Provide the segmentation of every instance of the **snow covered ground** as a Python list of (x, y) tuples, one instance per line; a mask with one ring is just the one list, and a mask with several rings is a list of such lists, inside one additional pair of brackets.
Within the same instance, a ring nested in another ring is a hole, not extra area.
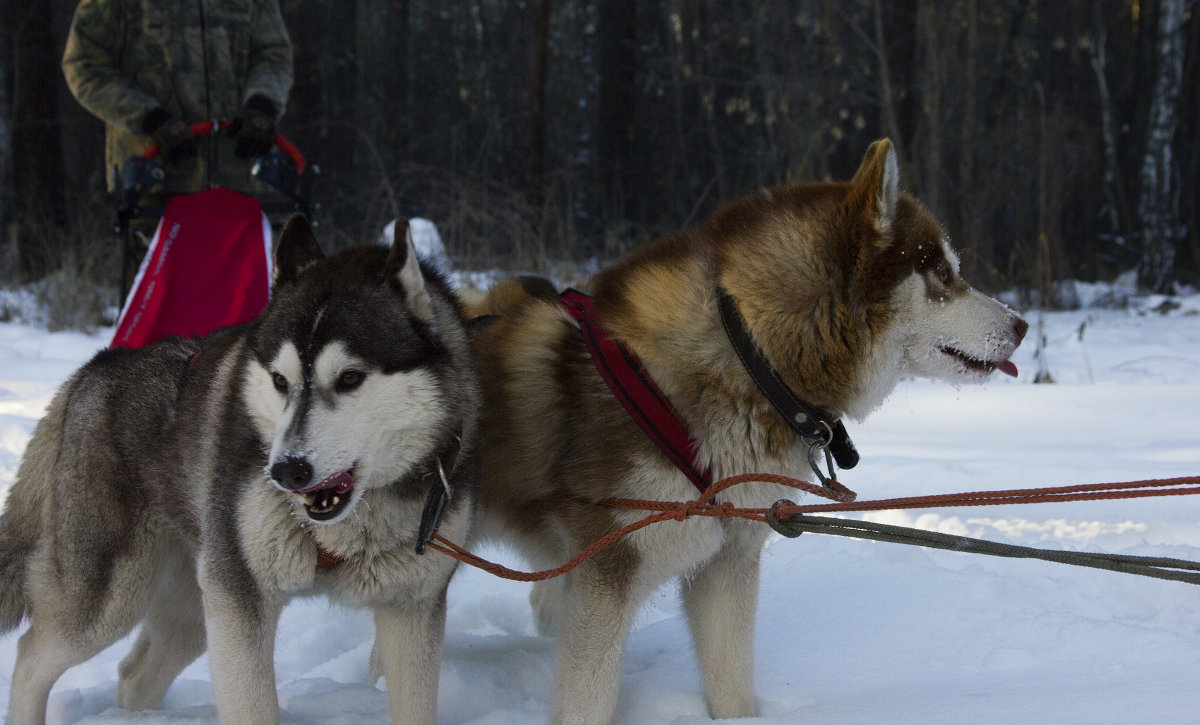
[[(757, 723), (1200, 723), (1200, 591), (1189, 585), (1040, 562), (998, 559), (814, 535), (772, 541), (765, 554), (757, 637)], [(1151, 310), (1163, 300), (1140, 300), (1132, 310), (1091, 309), (1046, 314), (1047, 361), (1057, 385), (1034, 385), (1034, 332), (1015, 358), (1022, 376), (961, 389), (927, 382), (905, 382), (873, 417), (850, 429), (864, 462), (842, 478), (862, 499), (944, 492), (1200, 475), (1200, 295), (1163, 314)], [(452, 584), (440, 693), (439, 722), (508, 725), (546, 722), (552, 696), (554, 642), (536, 635), (527, 603), (528, 587), (461, 567)], [(1183, 498), (870, 514), (870, 518), (1034, 546), (1200, 559), (1200, 499)], [(277, 639), (276, 668), (285, 723), (387, 723), (384, 692), (365, 683), (373, 629), (367, 614), (329, 608), (323, 600), (303, 600), (286, 609)], [(663, 591), (643, 609), (625, 655), (618, 722), (628, 725), (708, 722), (689, 638), (674, 591)], [(17, 324), (0, 324), (0, 497), (11, 485), (23, 448), (56, 386), (111, 335), (52, 334)], [(131, 644), (127, 639), (63, 676), (50, 699), (50, 723), (216, 723), (207, 659), (194, 662), (171, 688), (162, 711), (128, 714), (115, 708), (117, 663)], [(0, 637), (0, 712), (6, 707), (18, 632)], [(524, 564), (495, 550), (486, 553), (515, 565)]]

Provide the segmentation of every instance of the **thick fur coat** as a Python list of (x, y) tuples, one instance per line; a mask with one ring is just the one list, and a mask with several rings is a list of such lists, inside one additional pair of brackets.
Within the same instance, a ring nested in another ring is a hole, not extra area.
[[(753, 340), (795, 394), (835, 416), (864, 417), (883, 401), (903, 376), (924, 376), (959, 381), (981, 380), (997, 369), (1016, 373), (1008, 359), (1028, 327), (1016, 314), (966, 285), (942, 227), (913, 199), (900, 193), (895, 154), (887, 140), (872, 145), (852, 182), (784, 186), (734, 201), (697, 226), (656, 241), (599, 273), (589, 284), (599, 323), (637, 355), (698, 443), (698, 463), (716, 478), (755, 471), (809, 477), (808, 447), (771, 406), (745, 371), (722, 327), (716, 300), (720, 289), (732, 296)], [(646, 437), (613, 397), (588, 354), (579, 329), (546, 285), (524, 281), (499, 284), (472, 313), (497, 315), (472, 338), (485, 398), (481, 536), (509, 541), (539, 567), (556, 566), (596, 539), (639, 516), (589, 503), (611, 497), (680, 501), (695, 498), (695, 488)], [(643, 529), (615, 544), (564, 577), (536, 585), (532, 599), (541, 627), (558, 635), (555, 722), (604, 725), (616, 709), (621, 652), (634, 615), (644, 598), (669, 579), (678, 578), (713, 717), (753, 716), (753, 635), (760, 554), (769, 529), (741, 520), (690, 519)], [(770, 484), (749, 484), (722, 495), (737, 506), (764, 507), (792, 492)]]
[(276, 723), (279, 719), (273, 664), (275, 630), (282, 608), (296, 594), (324, 594), (344, 605), (372, 608), (377, 628), (378, 664), (386, 680), (394, 723), (433, 725), (447, 586), (456, 562), (439, 554), (418, 554), (418, 532), (428, 496), (447, 495), (441, 530), (460, 541), (470, 533), (478, 479), (476, 439), (479, 399), (462, 312), (443, 278), (420, 266), (407, 234), (394, 247), (353, 249), (326, 259), (303, 219), (292, 219), (277, 242), (275, 297), (255, 323), (215, 332), (201, 341), (168, 339), (140, 349), (103, 351), (64, 385), (35, 431), (0, 521), (0, 628), (11, 629), (27, 616), (30, 629), (21, 637), (6, 722), (10, 725), (41, 725), (50, 688), (62, 673), (142, 625), (132, 650), (120, 665), (119, 704), (126, 709), (156, 708), (179, 671), (208, 648), (220, 718), (231, 723)]

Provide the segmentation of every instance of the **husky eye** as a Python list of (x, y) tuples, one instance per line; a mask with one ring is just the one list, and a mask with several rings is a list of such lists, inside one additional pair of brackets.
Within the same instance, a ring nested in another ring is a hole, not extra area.
[(288, 390), (288, 381), (284, 376), (278, 373), (272, 373), (272, 381), (276, 390), (283, 394), (287, 394)]
[(952, 271), (948, 264), (943, 263), (938, 266), (936, 273), (938, 280), (944, 285), (948, 285), (952, 278)]
[(335, 383), (335, 387), (338, 392), (348, 392), (358, 387), (363, 381), (365, 376), (363, 372), (356, 370), (347, 370), (340, 375)]

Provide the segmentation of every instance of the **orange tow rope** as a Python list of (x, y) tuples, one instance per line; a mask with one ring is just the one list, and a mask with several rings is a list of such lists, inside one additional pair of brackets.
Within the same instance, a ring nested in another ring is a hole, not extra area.
[[(530, 582), (544, 580), (565, 574), (598, 552), (626, 535), (652, 524), (670, 520), (681, 521), (692, 516), (705, 516), (725, 519), (738, 518), (765, 523), (770, 511), (780, 522), (800, 514), (823, 512), (899, 510), (990, 505), (1125, 499), (1200, 494), (1200, 476), (1042, 488), (976, 492), (858, 501), (855, 493), (833, 480), (827, 487), (776, 474), (743, 474), (716, 481), (697, 499), (685, 502), (672, 502), (626, 499), (605, 499), (594, 503), (603, 506), (652, 512), (643, 518), (613, 531), (589, 545), (560, 567), (534, 572), (520, 572), (486, 560), (437, 534), (427, 546), (463, 562), (505, 579)], [(728, 488), (748, 482), (774, 483), (807, 492), (834, 501), (834, 503), (801, 505), (781, 501), (771, 508), (738, 508), (727, 502), (714, 503), (715, 496)]]

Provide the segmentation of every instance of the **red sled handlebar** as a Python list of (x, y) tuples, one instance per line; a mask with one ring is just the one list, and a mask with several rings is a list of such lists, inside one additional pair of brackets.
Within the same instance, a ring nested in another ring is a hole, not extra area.
[[(302, 175), (306, 165), (306, 160), (297, 147), (288, 139), (281, 134), (276, 134), (274, 141), (275, 145), (292, 159), (296, 165), (297, 175)], [(189, 129), (195, 137), (200, 138), (218, 130), (224, 130), (232, 123), (228, 119), (219, 122), (205, 121), (190, 124)], [(153, 159), (160, 155), (158, 144), (151, 144), (141, 153), (142, 158)]]

